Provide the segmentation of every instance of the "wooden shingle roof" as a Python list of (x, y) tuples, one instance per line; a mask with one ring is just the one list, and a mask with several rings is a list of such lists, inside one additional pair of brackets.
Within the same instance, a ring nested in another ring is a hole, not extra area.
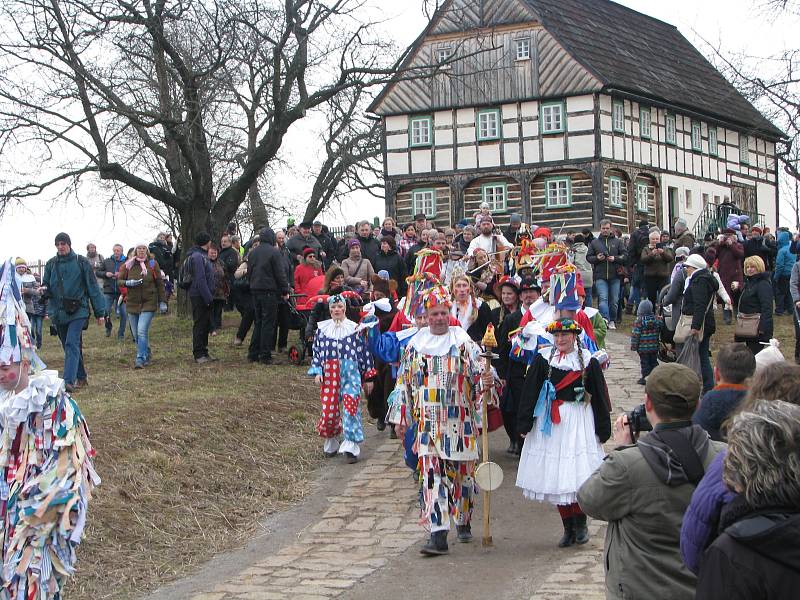
[(673, 26), (608, 0), (523, 0), (539, 17), (544, 27), (554, 35), (576, 59), (602, 82), (606, 89), (615, 89), (691, 110), (734, 123), (772, 138), (785, 138), (784, 134), (767, 119), (723, 77), (699, 51)]

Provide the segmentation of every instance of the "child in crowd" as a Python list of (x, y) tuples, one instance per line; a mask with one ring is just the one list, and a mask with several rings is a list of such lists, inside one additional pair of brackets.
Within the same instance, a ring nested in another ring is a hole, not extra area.
[(715, 387), (704, 395), (699, 407), (693, 416), (693, 422), (707, 431), (713, 441), (725, 441), (724, 436), (721, 432), (721, 426), (731, 413), (736, 409), (747, 393), (747, 387), (744, 383), (755, 373), (756, 365), (755, 358), (746, 345), (742, 343), (731, 343), (722, 347), (717, 355), (714, 371)]
[(640, 357), (641, 371), (642, 376), (637, 383), (641, 385), (645, 385), (647, 377), (658, 364), (659, 336), (662, 323), (654, 315), (653, 304), (648, 298), (640, 302), (637, 311), (637, 317), (632, 327), (631, 342), (631, 350), (636, 351)]

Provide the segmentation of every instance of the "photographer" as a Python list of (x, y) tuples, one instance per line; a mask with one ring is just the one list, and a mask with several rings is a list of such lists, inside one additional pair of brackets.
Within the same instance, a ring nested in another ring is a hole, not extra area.
[(632, 600), (664, 597), (664, 591), (669, 590), (670, 600), (694, 599), (696, 578), (683, 564), (679, 549), (679, 537), (682, 518), (697, 483), (716, 454), (725, 447), (723, 443), (710, 441), (704, 429), (690, 422), (701, 392), (700, 378), (690, 369), (675, 362), (658, 366), (646, 380), (644, 411), (653, 430), (633, 444), (627, 414), (618, 418), (614, 426), (614, 441), (623, 446), (611, 453), (597, 471), (578, 490), (580, 508), (591, 517), (608, 521), (605, 553), (607, 597)]
[(669, 282), (675, 258), (674, 252), (661, 242), (661, 235), (659, 231), (654, 231), (649, 234), (649, 244), (641, 250), (641, 262), (644, 266), (644, 283), (648, 299), (656, 306), (659, 290)]

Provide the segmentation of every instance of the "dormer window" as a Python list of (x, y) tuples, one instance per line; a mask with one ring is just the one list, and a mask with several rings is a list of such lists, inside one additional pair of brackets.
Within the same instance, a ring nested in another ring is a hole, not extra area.
[(515, 41), (516, 55), (516, 61), (530, 60), (530, 39), (520, 39)]
[(442, 65), (442, 68), (448, 68), (451, 66), (449, 64), (445, 64), (453, 55), (453, 49), (448, 46), (444, 47), (440, 47), (435, 49), (434, 58), (437, 65)]

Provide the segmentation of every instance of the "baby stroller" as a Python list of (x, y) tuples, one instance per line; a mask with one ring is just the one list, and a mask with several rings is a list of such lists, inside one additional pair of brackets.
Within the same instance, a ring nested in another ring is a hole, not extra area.
[(311, 313), (319, 297), (316, 292), (321, 289), (324, 284), (324, 276), (311, 278), (303, 290), (299, 290), (299, 293), (290, 295), (288, 303), (290, 316), (289, 330), (298, 330), (299, 343), (295, 345), (290, 345), (288, 349), (288, 355), (291, 363), (300, 366), (311, 352), (311, 341), (306, 339), (306, 330)]
[(677, 361), (677, 353), (674, 341), (674, 330), (672, 327), (672, 305), (663, 305), (662, 301), (669, 291), (671, 286), (668, 284), (659, 291), (657, 299), (658, 301), (656, 308), (656, 315), (663, 325), (660, 329), (659, 342), (658, 360), (664, 363)]

